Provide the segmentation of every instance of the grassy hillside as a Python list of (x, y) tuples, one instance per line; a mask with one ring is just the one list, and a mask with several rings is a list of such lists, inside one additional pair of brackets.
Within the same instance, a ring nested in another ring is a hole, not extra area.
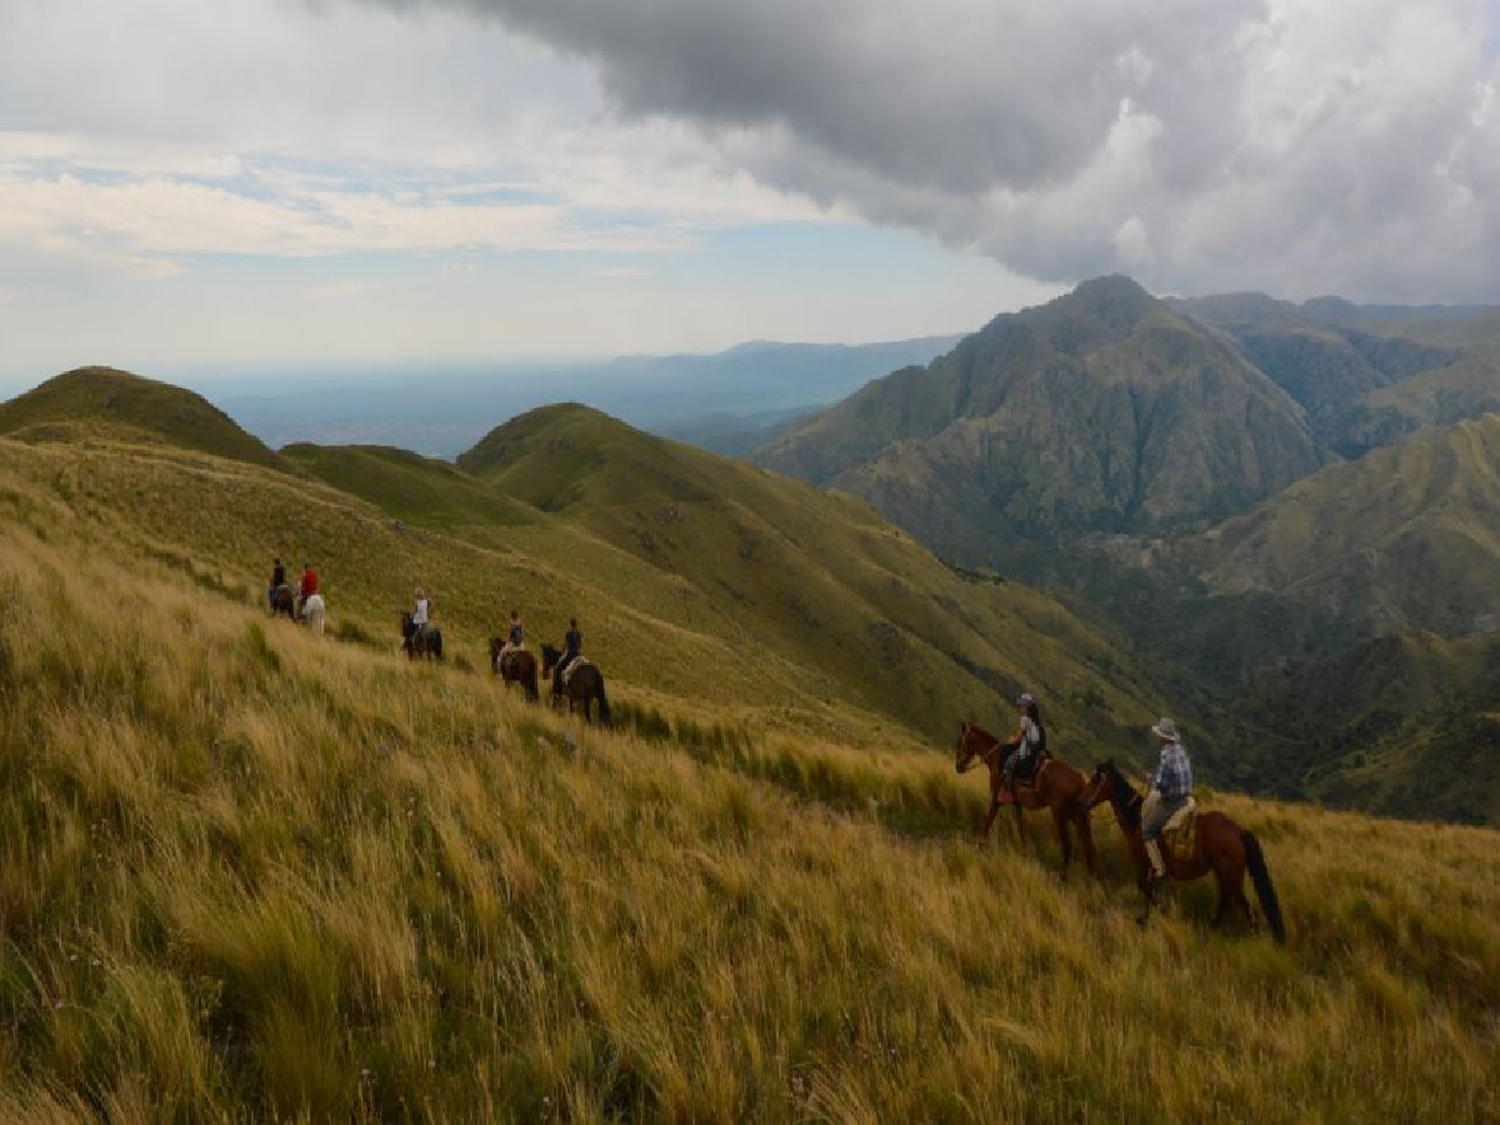
[(65, 440), (95, 433), (164, 443), (272, 468), (286, 468), (275, 454), (204, 399), (190, 391), (106, 367), (86, 367), (62, 374), (18, 397), (0, 405), (0, 434), (25, 436), (35, 440)]
[(1423, 628), (1449, 634), (1468, 632), (1500, 603), (1500, 417), (1489, 416), (1373, 453), (1356, 463), (1328, 467), (1252, 512), (1210, 532), (1192, 547), (1198, 566), (1215, 589), (1275, 591), (1289, 600), (1315, 603), (1342, 617), (1361, 620), (1387, 630)]
[(1320, 462), (1302, 409), (1242, 356), (1219, 333), (1187, 321), (1124, 277), (1096, 279), (1046, 306), (1000, 317), (925, 369), (908, 369), (877, 382), (769, 446), (760, 457), (767, 466), (860, 495), (943, 555), (970, 564), (1016, 566), (1026, 555), (1024, 544), (1104, 531), (1152, 530), (1235, 512), (1313, 470)]
[[(916, 728), (947, 741), (956, 716), (978, 707), (1009, 723), (1008, 701), (1028, 684), (1050, 701), (1060, 730), (1073, 745), (1097, 746), (1155, 705), (1152, 690), (1117, 652), (1051, 599), (1023, 586), (968, 578), (954, 572), (860, 501), (644, 434), (588, 408), (561, 405), (531, 412), (498, 428), (459, 461), (460, 468), (649, 566), (664, 580), (678, 584), (721, 622), (720, 631), (751, 661), (781, 659), (803, 669), (804, 685), (821, 694), (831, 680), (850, 685), (860, 706), (906, 717)], [(552, 531), (539, 527), (515, 531), (509, 542), (539, 555), (551, 554)], [(621, 590), (622, 600), (641, 604), (631, 591)]]
[[(314, 562), (322, 575), (335, 626), (346, 636), (394, 645), (398, 615), (420, 584), (433, 596), (450, 653), (475, 666), (487, 662), (487, 639), (501, 632), (512, 606), (523, 609), (534, 640), (560, 639), (570, 615), (581, 619), (590, 654), (641, 707), (670, 698), (749, 728), (812, 730), (858, 742), (904, 745), (950, 739), (961, 718), (1008, 723), (1012, 697), (1025, 686), (1043, 695), (1065, 743), (1084, 756), (1163, 706), (1115, 650), (1046, 597), (1024, 588), (966, 581), (851, 499), (832, 498), (741, 464), (653, 439), (589, 411), (577, 416), (609, 430), (609, 442), (587, 449), (579, 465), (593, 464), (606, 444), (630, 454), (606, 473), (573, 478), (590, 499), (563, 510), (521, 471), (504, 491), (459, 469), (392, 450), (292, 448), (284, 465), (325, 478), (331, 485), (183, 450), (158, 439), (146, 447), (135, 430), (39, 445), (0, 443), (2, 468), (85, 510), (123, 540), (168, 559), (210, 588), (257, 598), (273, 555)], [(526, 460), (549, 482), (566, 476), (545, 452), (559, 436), (543, 428)], [(684, 510), (672, 506), (689, 493), (710, 498)], [(155, 393), (155, 383), (122, 384)]]
[(502, 529), (541, 521), (537, 511), (473, 479), (452, 465), (403, 450), (374, 446), (324, 446), (300, 444), (283, 448), (281, 456), (338, 489), (372, 503), (386, 513), (414, 525), (440, 530), (467, 529)]
[[(855, 752), (803, 738), (771, 739), (722, 754), (596, 733), (506, 699), (487, 676), (418, 666), (282, 626), (168, 558), (151, 557), (99, 519), (102, 487), (56, 450), (24, 451), (0, 441), (7, 460), (0, 496), (0, 914), (0, 1118), (7, 1120), (571, 1120), (1012, 1119), (1481, 1120), (1499, 1115), (1500, 839), (1490, 832), (1378, 821), (1204, 793), (1263, 839), (1291, 928), (1291, 944), (1209, 932), (1207, 888), (1184, 889), (1170, 917), (1138, 933), (1114, 830), (1101, 815), (1105, 883), (1063, 887), (1008, 844), (984, 854), (968, 844), (979, 788), (942, 757)], [(225, 508), (215, 482), (246, 484), (221, 468), (195, 476), (197, 511)], [(47, 466), (40, 480), (13, 467), (30, 456)]]

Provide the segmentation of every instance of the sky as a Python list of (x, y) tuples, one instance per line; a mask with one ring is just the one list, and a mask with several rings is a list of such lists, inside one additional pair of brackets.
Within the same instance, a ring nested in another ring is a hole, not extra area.
[(716, 350), (752, 338), (859, 343), (975, 329), (996, 313), (1045, 300), (1091, 275), (1126, 271), (1160, 294), (1257, 289), (1296, 299), (1327, 293), (1384, 302), (1500, 302), (1500, 0), (677, 0), (0, 0), (0, 377), (25, 380), (93, 361), (144, 371), (175, 365), (583, 356)]

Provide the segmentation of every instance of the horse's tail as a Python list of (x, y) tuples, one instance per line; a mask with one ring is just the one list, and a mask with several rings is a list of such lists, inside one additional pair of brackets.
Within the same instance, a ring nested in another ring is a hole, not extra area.
[(610, 709), (606, 694), (604, 678), (601, 671), (597, 677), (597, 699), (599, 706), (599, 721), (605, 725), (612, 725), (612, 721)]
[(1247, 867), (1255, 886), (1258, 897), (1274, 938), (1279, 943), (1285, 944), (1286, 932), (1277, 897), (1260, 844), (1254, 834), (1248, 830), (1242, 830), (1242, 842), (1245, 850)]
[(534, 658), (528, 661), (525, 671), (524, 682), (526, 696), (529, 701), (536, 702), (540, 700), (540, 693), (538, 679), (537, 664)]
[(434, 629), (429, 631), (429, 646), (435, 659), (439, 660), (443, 660), (443, 642), (441, 630)]

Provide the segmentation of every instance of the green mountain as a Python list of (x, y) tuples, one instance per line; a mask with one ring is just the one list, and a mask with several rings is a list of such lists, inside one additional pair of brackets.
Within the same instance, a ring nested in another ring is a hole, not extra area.
[(106, 367), (86, 367), (64, 373), (0, 406), (0, 433), (35, 440), (54, 440), (100, 433), (161, 442), (230, 459), (276, 468), (287, 467), (270, 449), (239, 427), (233, 420), (194, 392)]
[(1378, 450), (1357, 462), (1326, 467), (1246, 515), (1232, 519), (1188, 544), (1185, 550), (1202, 578), (1215, 590), (1274, 592), (1289, 603), (1306, 603), (1377, 630), (1431, 629), (1447, 635), (1469, 633), (1500, 605), (1500, 416), (1491, 415), (1444, 430), (1428, 432), (1395, 447)]
[(1023, 544), (1094, 533), (1158, 531), (1240, 510), (1317, 468), (1320, 458), (1304, 412), (1284, 391), (1246, 360), (1222, 334), (1178, 315), (1125, 277), (1088, 281), (1071, 294), (1038, 308), (1001, 316), (928, 367), (905, 369), (875, 383), (766, 448), (758, 460), (768, 467), (871, 499), (882, 512), (946, 556), (971, 564), (1013, 565)]
[(1299, 306), (1252, 293), (1170, 301), (1172, 308), (1200, 322), (1218, 327), (1232, 336), (1250, 362), (1266, 374), (1304, 408), (1319, 444), (1345, 456), (1360, 456), (1373, 447), (1397, 440), (1423, 424), (1415, 413), (1378, 405), (1372, 399), (1378, 392), (1426, 373), (1438, 371), (1465, 358), (1464, 351), (1424, 343), (1398, 335), (1379, 335), (1342, 322), (1319, 319), (1316, 313), (1328, 303)]

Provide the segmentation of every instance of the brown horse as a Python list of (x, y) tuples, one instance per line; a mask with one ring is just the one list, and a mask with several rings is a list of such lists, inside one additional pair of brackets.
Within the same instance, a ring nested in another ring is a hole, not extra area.
[(583, 663), (575, 668), (565, 686), (559, 679), (555, 670), (562, 656), (561, 652), (549, 644), (543, 644), (543, 676), (552, 678), (553, 684), (552, 692), (554, 703), (566, 698), (571, 715), (577, 704), (581, 703), (585, 720), (594, 721), (590, 713), (591, 703), (598, 701), (598, 721), (606, 725), (611, 724), (611, 715), (604, 685), (604, 678), (597, 666), (591, 663)]
[(295, 622), (298, 618), (297, 598), (292, 588), (284, 583), (276, 587), (271, 599), (271, 610), (273, 618), (283, 615)]
[(507, 688), (514, 682), (521, 683), (528, 701), (536, 702), (540, 700), (537, 663), (534, 655), (526, 649), (515, 650), (502, 658), (501, 651), (505, 643), (501, 638), (492, 638), (490, 642), (490, 653), (493, 672), (500, 675)]
[[(1068, 827), (1070, 822), (1079, 835), (1087, 871), (1095, 875), (1095, 854), (1088, 805), (1081, 801), (1087, 781), (1081, 771), (1048, 756), (1037, 765), (1030, 783), (1017, 782), (1015, 807), (1018, 830), (1022, 843), (1027, 843), (1022, 809), (1047, 809), (1052, 813), (1062, 853), (1062, 878), (1066, 878), (1072, 854), (1072, 842)], [(979, 760), (989, 767), (991, 804), (982, 827), (982, 839), (986, 841), (1002, 803), (1005, 789), (1003, 764), (1008, 745), (980, 727), (964, 721), (958, 739), (955, 764), (957, 772), (963, 774)]]
[[(1254, 930), (1258, 922), (1244, 892), (1244, 877), (1248, 869), (1274, 939), (1284, 944), (1286, 936), (1277, 896), (1257, 837), (1220, 812), (1201, 812), (1196, 816), (1194, 857), (1185, 863), (1173, 857), (1171, 848), (1162, 840), (1161, 850), (1169, 876), (1178, 881), (1192, 881), (1212, 871), (1217, 879), (1219, 896), (1214, 925), (1222, 925), (1232, 905), (1242, 909)], [(1144, 927), (1152, 908), (1158, 905), (1149, 875), (1150, 866), (1142, 836), (1140, 822), (1143, 799), (1109, 760), (1098, 766), (1088, 785), (1083, 799), (1090, 808), (1104, 801), (1110, 802), (1137, 868), (1138, 883), (1144, 898), (1143, 909), (1137, 920)]]

